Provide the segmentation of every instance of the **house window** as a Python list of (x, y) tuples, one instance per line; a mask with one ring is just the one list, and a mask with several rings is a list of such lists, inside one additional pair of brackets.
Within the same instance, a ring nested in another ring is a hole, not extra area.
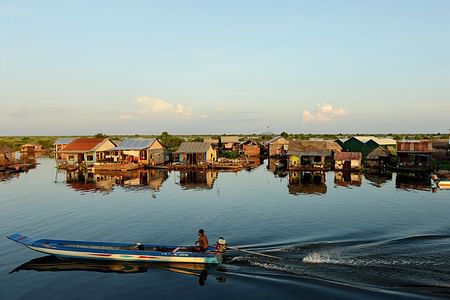
[(94, 160), (93, 155), (88, 155), (86, 156), (87, 160), (88, 161), (93, 161)]
[(74, 156), (75, 155), (71, 154), (69, 155), (68, 156), (68, 160), (73, 161), (74, 160)]

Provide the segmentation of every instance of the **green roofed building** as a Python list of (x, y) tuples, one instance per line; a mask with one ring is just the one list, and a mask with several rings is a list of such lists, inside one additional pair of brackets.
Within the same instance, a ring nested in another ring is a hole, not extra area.
[(370, 153), (379, 147), (386, 149), (389, 153), (395, 152), (396, 146), (396, 141), (392, 139), (384, 138), (379, 138), (372, 136), (354, 136), (346, 140), (340, 140), (339, 142), (342, 146), (344, 151), (349, 152), (360, 152), (362, 155), (362, 159), (365, 160)]

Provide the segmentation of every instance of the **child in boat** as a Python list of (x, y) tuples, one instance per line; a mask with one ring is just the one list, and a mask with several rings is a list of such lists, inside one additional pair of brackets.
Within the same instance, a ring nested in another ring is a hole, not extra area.
[(192, 247), (192, 251), (199, 252), (203, 252), (207, 250), (209, 246), (208, 238), (207, 237), (203, 229), (200, 229), (198, 232), (198, 237), (199, 237), (198, 241), (195, 242), (196, 246), (198, 243), (198, 246)]

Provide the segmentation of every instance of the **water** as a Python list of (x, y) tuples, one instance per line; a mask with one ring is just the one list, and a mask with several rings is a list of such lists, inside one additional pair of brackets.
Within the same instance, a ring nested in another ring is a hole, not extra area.
[[(44, 298), (49, 299), (102, 299), (145, 298), (250, 299), (272, 298), (295, 299), (432, 299), (450, 297), (450, 191), (439, 190), (432, 194), (428, 181), (409, 180), (395, 174), (347, 175), (331, 172), (314, 176), (299, 173), (273, 172), (273, 164), (265, 164), (251, 171), (198, 173), (155, 170), (125, 174), (102, 173), (86, 175), (57, 173), (53, 159), (41, 158), (37, 168), (13, 177), (2, 178), (0, 186), (0, 299)], [(274, 259), (231, 250), (221, 266), (112, 263), (59, 260), (27, 249), (2, 237), (17, 232), (38, 238), (128, 242), (150, 242), (173, 244), (193, 244), (198, 228), (204, 228), (211, 242), (223, 235), (232, 246), (280, 257)]]

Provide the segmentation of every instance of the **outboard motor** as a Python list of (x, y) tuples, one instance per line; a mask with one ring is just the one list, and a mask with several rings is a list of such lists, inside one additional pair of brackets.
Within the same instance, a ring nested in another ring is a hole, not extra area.
[(227, 241), (222, 237), (220, 237), (216, 243), (216, 251), (217, 251), (221, 253), (225, 253), (227, 249)]
[(136, 250), (142, 250), (140, 251), (144, 250), (144, 245), (139, 242), (135, 245)]

